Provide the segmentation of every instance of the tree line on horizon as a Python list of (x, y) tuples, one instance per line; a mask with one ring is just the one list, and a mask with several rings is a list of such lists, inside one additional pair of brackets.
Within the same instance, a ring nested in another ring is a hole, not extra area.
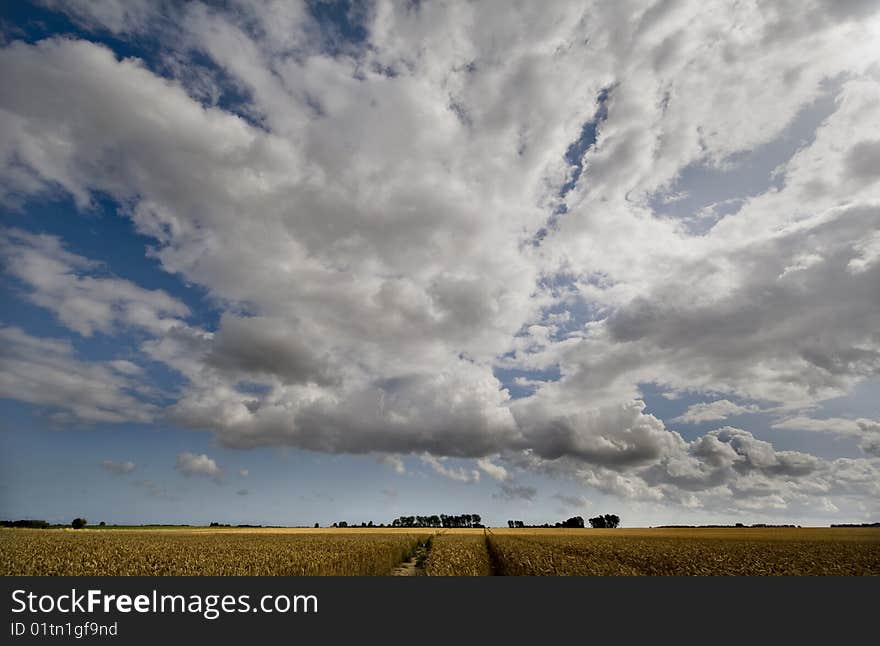
[(468, 514), (454, 515), (440, 514), (427, 516), (428, 515), (401, 516), (395, 519), (387, 526), (383, 524), (374, 525), (373, 521), (349, 524), (345, 521), (333, 522), (332, 527), (336, 528), (359, 527), (371, 528), (376, 527), (383, 528), (387, 527), (398, 528), (484, 528), (480, 514)]
[(480, 514), (469, 514), (453, 515), (439, 514), (441, 515), (422, 516), (418, 515), (414, 516), (401, 516), (393, 520), (391, 526), (396, 527), (443, 528), (480, 528), (484, 527)]
[[(447, 515), (446, 514), (427, 516), (401, 516), (388, 525), (382, 524), (375, 525), (373, 521), (349, 524), (345, 521), (331, 523), (332, 528), (360, 527), (367, 528), (408, 527), (419, 528), (484, 528), (480, 514)], [(77, 530), (86, 527), (88, 523), (86, 519), (77, 517), (70, 524), (54, 523), (38, 519), (0, 520), (0, 528), (19, 528), (46, 529), (72, 527)], [(788, 524), (768, 524), (764, 523), (750, 524), (737, 523), (733, 525), (714, 524), (702, 525), (657, 525), (656, 529), (673, 528), (800, 528), (802, 525)], [(522, 520), (507, 520), (508, 528), (583, 528), (587, 525), (582, 517), (576, 516), (554, 524), (526, 525)], [(592, 528), (615, 528), (619, 526), (620, 518), (613, 514), (605, 514), (587, 520)], [(260, 528), (267, 527), (278, 528), (289, 527), (284, 525), (272, 525), (232, 524), (212, 522), (209, 527)], [(880, 522), (830, 524), (831, 528), (880, 528)], [(149, 524), (145, 525), (131, 525), (130, 527), (197, 527), (201, 525), (179, 524)], [(115, 527), (100, 521), (99, 527)], [(318, 530), (320, 523), (314, 523), (313, 527)]]
[[(582, 516), (575, 516), (564, 521), (558, 522), (552, 525), (548, 523), (537, 525), (526, 525), (522, 520), (508, 520), (508, 528), (585, 528), (585, 522)], [(593, 528), (618, 528), (620, 521), (620, 517), (614, 514), (606, 514), (589, 519), (590, 526)]]

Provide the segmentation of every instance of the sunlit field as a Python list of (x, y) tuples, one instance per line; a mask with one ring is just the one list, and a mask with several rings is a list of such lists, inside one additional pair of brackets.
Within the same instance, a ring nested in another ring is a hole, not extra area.
[(782, 528), (700, 529), (533, 530), (497, 530), (487, 538), (494, 559), (496, 574), (509, 575), (880, 575), (880, 530), (855, 528)]
[(860, 528), (628, 529), (508, 529), (432, 530), (369, 528), (327, 529), (241, 528), (159, 528), (155, 529), (0, 529), (0, 575), (388, 575), (414, 556), (418, 547), (428, 556), (412, 567), (410, 573), (434, 576), (545, 575), (880, 575), (880, 529)]
[(0, 532), (0, 574), (49, 575), (384, 575), (408, 556), (429, 533), (353, 530), (290, 530), (193, 528), (189, 529), (111, 530), (44, 530), (6, 529)]

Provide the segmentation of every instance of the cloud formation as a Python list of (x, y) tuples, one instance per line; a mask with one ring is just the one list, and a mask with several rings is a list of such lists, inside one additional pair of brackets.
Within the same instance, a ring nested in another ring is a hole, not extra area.
[(111, 333), (120, 326), (137, 328), (160, 334), (176, 324), (190, 312), (186, 306), (160, 290), (146, 290), (129, 281), (100, 275), (101, 267), (96, 263), (66, 250), (57, 236), (32, 234), (11, 228), (0, 235), (0, 254), (7, 272), (22, 282), (29, 290), (27, 298), (32, 302), (53, 312), (64, 325), (87, 338), (95, 332)]
[(138, 380), (136, 366), (130, 362), (106, 361), (85, 361), (78, 358), (72, 344), (66, 340), (31, 336), (18, 327), (0, 327), (0, 396), (39, 405), (48, 410), (52, 421), (63, 424), (81, 424), (155, 421), (159, 414), (159, 407), (149, 401), (152, 391)]
[(221, 475), (221, 470), (213, 459), (204, 454), (197, 455), (189, 452), (183, 452), (177, 455), (175, 468), (186, 477), (196, 476), (197, 477), (205, 477), (215, 479), (219, 479)]
[[(196, 2), (179, 5), (107, 2), (58, 5), (80, 25), (127, 37), (156, 33), (162, 65), (117, 56), (105, 46), (74, 37), (4, 44), (0, 63), (0, 199), (10, 206), (64, 192), (86, 211), (100, 193), (113, 199), (138, 232), (150, 238), (162, 269), (202, 288), (223, 314), (215, 328), (195, 326), (185, 305), (162, 291), (144, 289), (65, 249), (60, 239), (9, 230), (0, 250), (26, 297), (80, 337), (138, 331), (137, 353), (174, 371), (184, 383), (159, 410), (134, 383), (131, 364), (79, 360), (69, 344), (5, 328), (30, 348), (5, 350), (2, 395), (46, 406), (76, 421), (165, 421), (210, 432), (226, 447), (287, 446), (333, 453), (376, 454), (399, 473), (408, 454), (447, 478), (470, 483), (484, 473), (501, 482), (501, 495), (525, 497), (508, 479), (517, 467), (557, 474), (616, 495), (697, 507), (775, 509), (866, 499), (876, 491), (877, 437), (863, 432), (864, 457), (830, 460), (806, 452), (782, 451), (747, 430), (724, 425), (688, 442), (674, 428), (769, 410), (802, 411), (847, 394), (880, 372), (880, 236), (880, 225), (878, 15), (872, 3), (809, 2), (798, 8), (734, 2), (707, 13), (698, 2), (526, 4), (500, 14), (490, 4), (376, 3), (359, 16), (365, 41), (348, 43), (326, 30), (304, 4), (242, 4), (234, 12)], [(640, 395), (642, 384), (700, 399), (672, 421), (648, 413)], [(200, 476), (220, 471), (209, 457), (189, 455)], [(803, 116), (824, 100), (828, 115), (807, 129)], [(749, 176), (737, 195), (721, 194), (733, 176)], [(448, 467), (443, 457), (475, 459), (475, 467)], [(504, 382), (504, 370), (527, 375)]]
[(493, 463), (492, 461), (486, 458), (477, 459), (477, 464), (480, 469), (495, 480), (501, 481), (505, 481), (509, 475), (507, 470), (501, 465)]
[(462, 467), (451, 467), (446, 465), (444, 460), (427, 454), (420, 457), (421, 461), (425, 464), (431, 467), (434, 472), (448, 479), (465, 483), (469, 483), (478, 482), (480, 478), (480, 472), (475, 469), (469, 471)]

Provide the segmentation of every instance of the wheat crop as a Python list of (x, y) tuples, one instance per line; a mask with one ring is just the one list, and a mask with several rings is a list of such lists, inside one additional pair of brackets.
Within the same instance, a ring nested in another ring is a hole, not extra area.
[(425, 573), (429, 576), (483, 576), (490, 575), (492, 571), (486, 540), (482, 531), (470, 533), (440, 534), (433, 538), (428, 558), (425, 565)]

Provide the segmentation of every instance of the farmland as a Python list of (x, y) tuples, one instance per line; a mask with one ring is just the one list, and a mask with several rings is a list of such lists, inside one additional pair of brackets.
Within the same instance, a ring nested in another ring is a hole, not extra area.
[(0, 574), (45, 575), (384, 575), (409, 555), (427, 534), (397, 532), (373, 533), (342, 530), (330, 533), (248, 530), (4, 530), (0, 534)]
[(484, 576), (492, 574), (492, 568), (486, 540), (482, 532), (458, 533), (444, 533), (434, 537), (429, 555), (425, 565), (425, 573), (429, 576)]
[(496, 574), (507, 575), (875, 575), (880, 574), (880, 531), (873, 529), (820, 529), (768, 528), (724, 529), (551, 530), (498, 530), (487, 538), (496, 563)]
[(432, 576), (544, 575), (880, 575), (880, 530), (855, 528), (637, 529), (497, 529), (493, 530), (345, 529), (236, 529), (192, 528), (184, 529), (134, 529), (70, 530), (0, 529), (0, 575), (388, 575), (431, 538), (422, 573)]

